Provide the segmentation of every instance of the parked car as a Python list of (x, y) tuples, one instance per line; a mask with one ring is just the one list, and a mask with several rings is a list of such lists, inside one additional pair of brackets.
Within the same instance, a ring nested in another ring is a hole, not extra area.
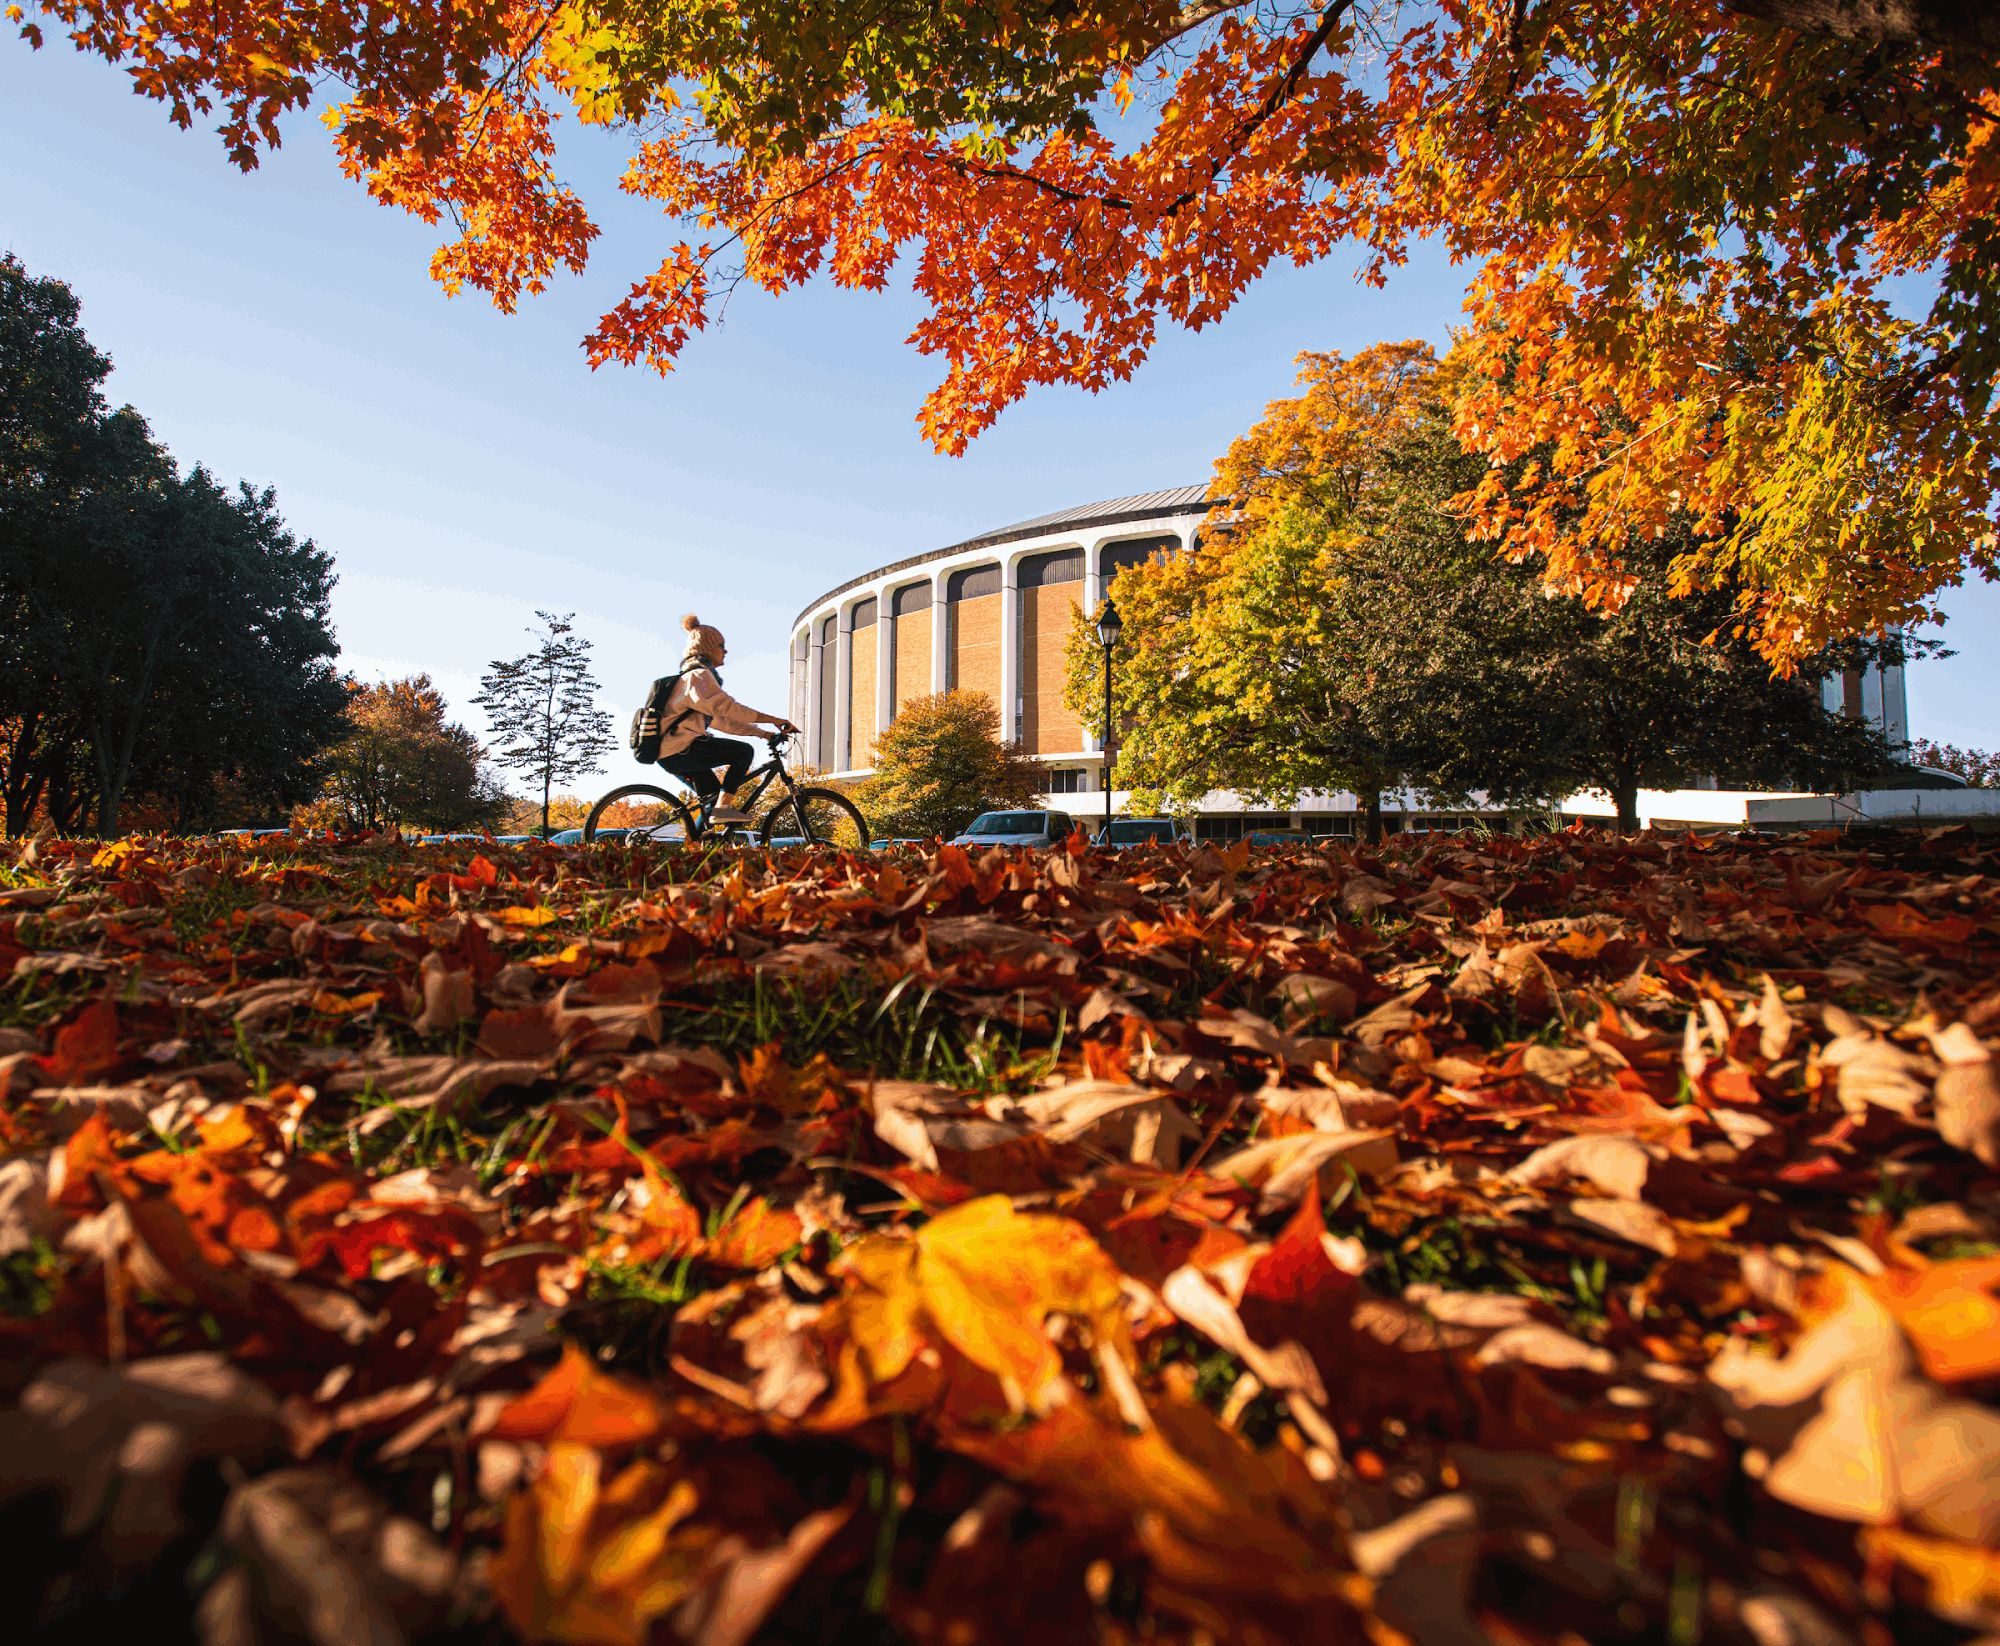
[(1274, 830), (1260, 830), (1247, 833), (1243, 838), (1246, 843), (1254, 847), (1265, 848), (1282, 846), (1287, 847), (1312, 844), (1312, 837), (1302, 831)]
[(907, 837), (892, 838), (871, 840), (870, 849), (879, 851), (895, 847), (915, 847), (920, 848), (926, 844), (924, 840)]
[(988, 812), (977, 817), (952, 843), (966, 847), (1021, 846), (1039, 849), (1052, 849), (1065, 841), (1076, 826), (1069, 813), (1021, 810)]
[(1190, 839), (1186, 829), (1172, 817), (1118, 818), (1098, 829), (1093, 843), (1101, 846), (1120, 847), (1154, 843), (1173, 843)]
[(549, 837), (548, 843), (552, 845), (577, 845), (582, 843), (583, 833), (579, 827), (556, 832)]

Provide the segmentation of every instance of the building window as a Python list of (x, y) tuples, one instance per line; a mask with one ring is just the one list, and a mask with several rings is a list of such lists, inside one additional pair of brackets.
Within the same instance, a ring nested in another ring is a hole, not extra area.
[(1084, 552), (1081, 546), (1026, 556), (1017, 566), (1017, 586), (1022, 589), (1057, 585), (1062, 583), (1083, 581), (1085, 573)]
[(1054, 794), (1072, 794), (1088, 792), (1087, 771), (1077, 768), (1051, 769), (1046, 773), (1047, 785), (1044, 792)]
[(1100, 563), (1103, 590), (1107, 593), (1118, 574), (1124, 570), (1178, 554), (1182, 547), (1179, 537), (1161, 536), (1109, 545), (1100, 551)]
[(1307, 813), (1302, 815), (1301, 827), (1307, 834), (1315, 836), (1353, 836), (1355, 828), (1354, 814)]
[(1001, 567), (997, 564), (988, 564), (952, 572), (947, 580), (947, 601), (956, 603), (1001, 593)]
[(1234, 842), (1251, 832), (1290, 829), (1290, 818), (1284, 814), (1215, 814), (1196, 817), (1195, 834), (1198, 841)]

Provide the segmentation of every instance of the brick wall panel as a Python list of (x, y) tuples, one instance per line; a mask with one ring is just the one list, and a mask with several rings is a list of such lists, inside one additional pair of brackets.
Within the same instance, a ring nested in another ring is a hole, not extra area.
[(852, 637), (850, 677), (851, 681), (849, 720), (850, 733), (848, 769), (860, 769), (872, 764), (876, 732), (877, 650), (880, 627), (879, 623), (855, 631)]
[(996, 594), (954, 602), (951, 609), (952, 668), (950, 678), (955, 689), (983, 693), (998, 705), (1001, 693), (1001, 597)]
[(898, 712), (910, 700), (931, 695), (932, 689), (933, 616), (931, 610), (926, 608), (895, 619), (894, 662), (894, 701)]
[(1021, 737), (1029, 753), (1062, 754), (1079, 752), (1083, 745), (1083, 727), (1064, 703), (1065, 650), (1073, 612), (1078, 608), (1083, 585), (1079, 582), (1068, 582), (1021, 590), (1022, 704)]

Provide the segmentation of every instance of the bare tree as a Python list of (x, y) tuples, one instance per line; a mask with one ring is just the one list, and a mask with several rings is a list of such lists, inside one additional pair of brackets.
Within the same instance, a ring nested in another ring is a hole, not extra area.
[(590, 643), (573, 633), (573, 613), (561, 616), (537, 611), (546, 628), (535, 650), (514, 660), (495, 660), (481, 679), (482, 692), (472, 700), (485, 710), (501, 745), (492, 756), (498, 764), (539, 779), (542, 790), (542, 832), (548, 835), (550, 795), (557, 784), (565, 785), (594, 770), (600, 757), (614, 746), (611, 714), (596, 707), (593, 695), (598, 685), (588, 666)]

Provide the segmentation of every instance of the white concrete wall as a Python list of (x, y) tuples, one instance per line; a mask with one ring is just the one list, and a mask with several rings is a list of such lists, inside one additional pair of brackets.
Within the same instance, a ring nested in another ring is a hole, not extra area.
[(1981, 818), (2000, 818), (2000, 789), (1965, 789), (1961, 790), (1875, 790), (1840, 796), (1754, 797), (1747, 810), (1750, 826), (1777, 824), (1838, 826), (1869, 822), (1945, 823)]

